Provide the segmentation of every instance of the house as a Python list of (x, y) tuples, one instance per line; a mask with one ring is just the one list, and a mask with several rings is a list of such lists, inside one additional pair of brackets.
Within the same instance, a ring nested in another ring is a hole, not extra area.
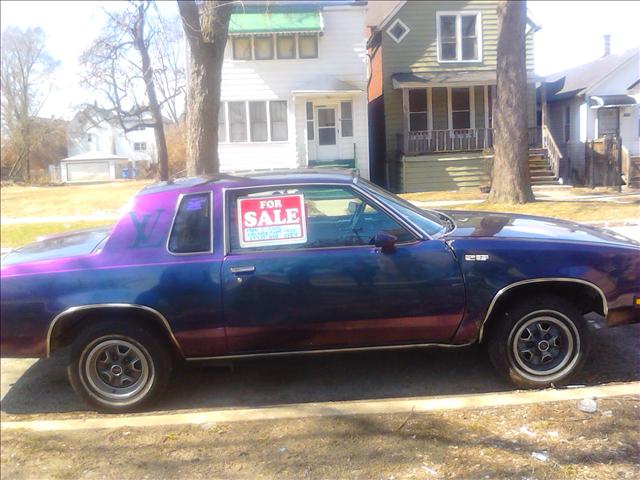
[[(610, 54), (609, 45), (609, 38), (605, 38), (605, 54), (597, 60), (545, 78), (544, 95), (546, 99), (545, 120), (563, 155), (564, 162), (563, 174), (574, 182), (581, 183), (588, 181), (587, 165), (585, 159), (587, 142), (600, 139), (608, 136), (620, 138), (624, 157), (640, 157), (640, 49), (636, 48), (617, 55)], [(640, 162), (636, 160), (640, 171)], [(626, 175), (629, 178), (628, 165)]]
[[(492, 113), (496, 90), (497, 38), (498, 34), (497, 1), (400, 1), (375, 24), (370, 26), (370, 37), (367, 44), (371, 66), (368, 89), (372, 159), (371, 163), (372, 179), (378, 183), (398, 192), (476, 188), (486, 184), (493, 144)], [(526, 34), (526, 63), (529, 82), (528, 95), (529, 100), (528, 119), (531, 147), (541, 147), (543, 133), (536, 105), (536, 78), (534, 74), (533, 37), (539, 26), (529, 17)], [(540, 157), (542, 179), (548, 172), (546, 150)]]
[(142, 127), (126, 133), (118, 121), (107, 112), (96, 108), (86, 108), (77, 113), (71, 121), (68, 128), (68, 156), (60, 161), (60, 181), (64, 183), (69, 182), (108, 181), (130, 176), (131, 168), (138, 170), (149, 168), (157, 162), (154, 128)]
[(222, 72), (221, 105), (219, 120), (219, 158), (222, 171), (232, 171), (331, 166), (354, 168), (364, 177), (369, 177), (367, 92), (368, 64), (365, 27), (366, 1), (296, 1), (270, 2), (242, 2), (231, 15), (228, 38)]

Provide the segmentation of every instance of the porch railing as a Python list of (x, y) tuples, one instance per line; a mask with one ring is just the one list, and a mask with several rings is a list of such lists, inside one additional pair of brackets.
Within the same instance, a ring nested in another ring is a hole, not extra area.
[[(398, 149), (402, 154), (412, 155), (437, 152), (475, 151), (493, 148), (493, 128), (476, 128), (474, 129), (430, 130), (413, 131), (398, 135)], [(528, 146), (533, 147), (541, 147), (543, 136), (540, 127), (528, 128)]]
[(542, 147), (547, 150), (547, 157), (551, 168), (554, 173), (556, 180), (559, 176), (560, 170), (560, 164), (563, 156), (554, 139), (550, 131), (546, 125), (542, 125), (541, 134)]

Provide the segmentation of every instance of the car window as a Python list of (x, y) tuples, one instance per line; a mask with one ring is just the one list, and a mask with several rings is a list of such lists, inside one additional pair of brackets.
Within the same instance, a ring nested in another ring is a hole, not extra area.
[(211, 205), (211, 194), (208, 192), (193, 194), (183, 196), (178, 207), (172, 228), (168, 245), (168, 250), (173, 253), (181, 254), (210, 252), (212, 249), (212, 228)]
[(232, 195), (228, 204), (229, 232), (231, 250), (264, 250), (302, 248), (316, 248), (372, 245), (377, 232), (383, 231), (396, 235), (399, 244), (414, 241), (414, 237), (403, 227), (385, 213), (367, 203), (349, 188), (333, 186), (300, 186), (281, 189), (264, 189)]

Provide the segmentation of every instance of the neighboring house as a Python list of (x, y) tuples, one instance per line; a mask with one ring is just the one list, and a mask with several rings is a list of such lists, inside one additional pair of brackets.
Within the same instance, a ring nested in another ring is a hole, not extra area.
[(148, 168), (157, 161), (154, 132), (153, 128), (145, 127), (126, 133), (117, 121), (112, 119), (107, 113), (94, 109), (86, 109), (77, 113), (69, 124), (68, 137), (68, 157), (60, 160), (60, 181), (65, 182), (106, 181), (125, 177), (125, 170), (130, 177), (130, 167), (135, 169)]
[[(368, 89), (372, 159), (372, 179), (396, 191), (448, 190), (471, 187), (476, 188), (487, 183), (488, 161), (491, 156), (493, 144), (492, 113), (496, 94), (497, 26), (497, 1), (401, 1), (376, 24), (370, 27), (371, 34), (368, 43), (371, 71)], [(536, 104), (536, 79), (534, 75), (533, 35), (539, 27), (528, 18), (526, 38), (526, 62), (529, 81), (529, 99), (528, 122), (531, 146), (540, 146), (542, 139)]]
[(222, 73), (221, 108), (219, 123), (219, 156), (222, 171), (232, 171), (331, 166), (355, 168), (365, 177), (369, 176), (367, 93), (368, 61), (366, 49), (366, 1), (329, 1), (271, 2), (243, 2), (231, 16), (228, 39)]
[(620, 138), (626, 156), (640, 157), (640, 49), (636, 48), (615, 56), (609, 53), (608, 39), (605, 39), (605, 55), (593, 62), (545, 77), (545, 94), (546, 100), (545, 121), (563, 154), (564, 170), (572, 181), (584, 182), (588, 175), (585, 160), (585, 142), (609, 136)]

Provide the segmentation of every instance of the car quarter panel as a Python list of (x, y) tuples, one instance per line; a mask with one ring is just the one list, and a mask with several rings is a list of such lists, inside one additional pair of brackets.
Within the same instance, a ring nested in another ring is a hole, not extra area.
[(465, 238), (448, 240), (461, 262), (467, 293), (467, 308), (462, 322), (453, 340), (455, 344), (476, 340), (493, 300), (502, 289), (518, 282), (551, 279), (577, 279), (594, 285), (604, 294), (609, 312), (608, 319), (616, 317), (616, 311), (631, 308), (633, 295), (638, 293), (640, 273), (640, 258), (635, 247), (625, 247), (620, 245), (544, 240), (533, 240), (494, 238)]

